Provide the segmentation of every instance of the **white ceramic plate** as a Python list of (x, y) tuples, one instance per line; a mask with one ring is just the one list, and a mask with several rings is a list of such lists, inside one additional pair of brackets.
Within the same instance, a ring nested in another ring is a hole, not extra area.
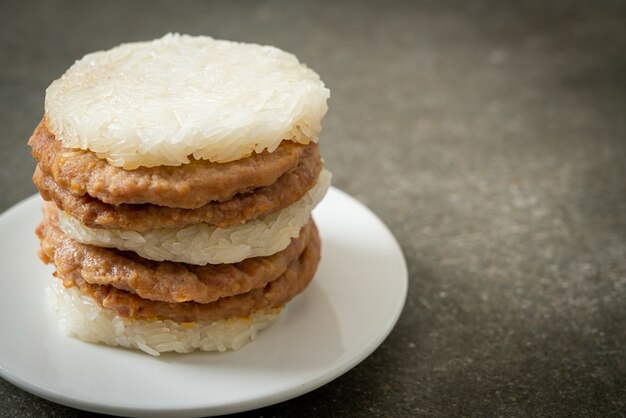
[(322, 259), (316, 278), (306, 291), (291, 302), (275, 324), (259, 334), (258, 339), (236, 352), (214, 353), (170, 354), (154, 357), (135, 351), (86, 343), (63, 335), (58, 330), (54, 312), (48, 307), (44, 291), (53, 271), (36, 258), (38, 244), (34, 230), (41, 216), (39, 196), (32, 196), (0, 215), (0, 375), (21, 388), (55, 402), (86, 410), (119, 415), (144, 416), (193, 416), (232, 413), (262, 407), (290, 399), (315, 389), (340, 376), (363, 360), (381, 344), (396, 323), (404, 304), (407, 290), (407, 269), (401, 249), (389, 230), (370, 210), (345, 193), (333, 188), (314, 212), (323, 242)]

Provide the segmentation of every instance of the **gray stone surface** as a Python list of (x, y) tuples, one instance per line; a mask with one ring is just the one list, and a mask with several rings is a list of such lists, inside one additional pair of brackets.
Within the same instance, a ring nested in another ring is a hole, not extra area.
[[(389, 225), (405, 252), (410, 272), (410, 288), (406, 306), (395, 330), (374, 354), (338, 380), (297, 399), (243, 415), (256, 416), (312, 415), (317, 416), (624, 416), (626, 405), (626, 9), (624, 2), (504, 2), (494, 1), (471, 2), (161, 2), (94, 2), (88, 1), (2, 2), (0, 17), (0, 211), (36, 191), (29, 181), (34, 165), (25, 142), (41, 116), (45, 87), (81, 55), (126, 41), (150, 39), (172, 31), (272, 44), (294, 53), (320, 73), (333, 92), (322, 138), (323, 151), (336, 185), (363, 201)], [(79, 416), (81, 412), (44, 401), (0, 380), (0, 416)]]

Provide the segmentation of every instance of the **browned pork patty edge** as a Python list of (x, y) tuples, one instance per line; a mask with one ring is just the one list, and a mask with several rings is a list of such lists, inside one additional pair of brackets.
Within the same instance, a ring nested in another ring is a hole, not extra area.
[(75, 196), (87, 195), (109, 204), (151, 204), (176, 208), (193, 209), (201, 207), (212, 201), (226, 201), (238, 194), (246, 193), (255, 189), (271, 185), (281, 176), (297, 167), (307, 145), (298, 144), (292, 141), (283, 141), (277, 149), (272, 152), (253, 153), (250, 157), (226, 163), (216, 163), (205, 160), (193, 160), (187, 164), (176, 166), (141, 167), (131, 170), (113, 166), (90, 151), (65, 148), (46, 127), (45, 118), (39, 124), (28, 142), (32, 149), (32, 153), (42, 171), (53, 178), (57, 184)]
[(100, 285), (108, 285), (135, 294), (144, 299), (156, 300), (174, 303), (192, 301), (203, 303), (209, 303), (223, 297), (232, 296), (262, 287), (274, 280), (285, 272), (291, 262), (299, 257), (309, 241), (312, 228), (312, 220), (302, 228), (299, 236), (291, 241), (290, 245), (283, 250), (270, 256), (249, 258), (237, 263), (200, 266), (177, 262), (147, 260), (131, 252), (99, 247), (80, 243), (62, 232), (59, 225), (56, 205), (48, 201), (43, 207), (44, 218), (37, 230), (41, 243), (40, 247), (45, 256), (45, 260), (52, 260), (58, 272), (64, 277), (76, 274), (89, 284)]
[(146, 204), (129, 204), (111, 205), (100, 201), (87, 195), (76, 196), (57, 184), (51, 176), (45, 174), (38, 166), (33, 174), (33, 181), (44, 199), (55, 202), (58, 207), (65, 211), (88, 227), (100, 229), (121, 229), (141, 232), (159, 228), (175, 228), (197, 223), (206, 223), (220, 227), (235, 226), (265, 216), (285, 208), (301, 199), (316, 183), (323, 166), (317, 144), (311, 144), (305, 148), (297, 168), (284, 174), (275, 183), (244, 194), (240, 194), (224, 202), (213, 202), (196, 209), (184, 209)]
[[(76, 270), (65, 276), (55, 273), (64, 283), (66, 287), (77, 286), (83, 293), (92, 297), (97, 304), (104, 308), (113, 310), (120, 316), (127, 318), (151, 320), (156, 319), (170, 319), (179, 322), (211, 321), (232, 318), (248, 317), (254, 312), (281, 307), (306, 288), (313, 278), (320, 260), (320, 241), (317, 229), (313, 223), (310, 241), (298, 259), (291, 262), (284, 274), (264, 287), (233, 296), (221, 298), (214, 302), (204, 304), (193, 302), (170, 303), (143, 299), (132, 293), (109, 286), (89, 284), (80, 275)], [(42, 258), (46, 261), (46, 255), (42, 253)]]

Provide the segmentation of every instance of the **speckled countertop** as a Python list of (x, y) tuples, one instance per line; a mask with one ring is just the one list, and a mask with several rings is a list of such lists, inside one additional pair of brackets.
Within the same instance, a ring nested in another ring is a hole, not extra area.
[[(364, 202), (388, 224), (406, 255), (410, 276), (409, 296), (398, 325), (380, 348), (352, 371), (316, 391), (284, 403), (245, 414), (251, 416), (454, 416), (624, 416), (626, 401), (626, 11), (624, 2), (332, 2), (93, 2), (89, 1), (3, 2), (0, 17), (0, 210), (6, 209), (36, 191), (29, 178), (35, 166), (25, 142), (41, 116), (45, 87), (75, 60), (90, 51), (108, 48), (123, 41), (151, 39), (173, 31), (272, 44), (294, 53), (319, 72), (332, 90), (331, 108), (324, 125), (322, 149), (336, 185)], [(0, 380), (0, 417), (80, 416), (81, 412), (47, 402)]]

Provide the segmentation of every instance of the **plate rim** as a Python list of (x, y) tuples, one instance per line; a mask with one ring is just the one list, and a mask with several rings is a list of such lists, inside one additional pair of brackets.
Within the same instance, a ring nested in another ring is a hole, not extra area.
[[(326, 368), (323, 372), (301, 384), (281, 390), (264, 397), (252, 396), (219, 404), (205, 405), (191, 405), (187, 407), (163, 408), (137, 407), (129, 405), (111, 405), (101, 401), (85, 399), (34, 383), (13, 374), (0, 363), (0, 376), (12, 384), (26, 391), (49, 401), (70, 407), (92, 412), (123, 416), (189, 416), (227, 414), (248, 411), (284, 402), (313, 391), (338, 378), (355, 367), (371, 355), (386, 339), (395, 327), (404, 309), (408, 293), (408, 271), (405, 254), (397, 239), (388, 227), (376, 213), (359, 200), (335, 186), (330, 186), (328, 194), (334, 193), (356, 205), (378, 224), (389, 238), (399, 262), (398, 271), (399, 291), (396, 296), (398, 300), (395, 311), (389, 317), (385, 325), (375, 337), (358, 350), (352, 353), (347, 360), (335, 360), (339, 363), (337, 368)], [(0, 229), (6, 218), (13, 216), (19, 216), (19, 212), (41, 198), (36, 192), (0, 213)]]

